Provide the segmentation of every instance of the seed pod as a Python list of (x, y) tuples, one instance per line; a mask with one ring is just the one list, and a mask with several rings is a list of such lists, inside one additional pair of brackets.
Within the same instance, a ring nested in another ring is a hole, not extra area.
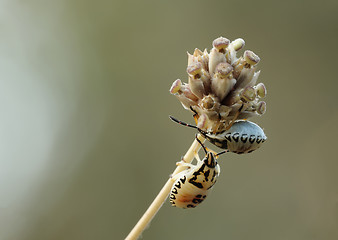
[(256, 87), (256, 89), (255, 87), (257, 95), (261, 98), (264, 98), (266, 95), (266, 88), (264, 84), (263, 83), (259, 83)]
[(257, 113), (261, 115), (263, 115), (266, 111), (266, 103), (263, 101), (262, 101), (258, 103), (257, 109)]
[(250, 86), (247, 87), (242, 91), (241, 96), (242, 101), (249, 102), (254, 101), (256, 97), (256, 93), (254, 88)]
[(244, 59), (246, 63), (246, 67), (249, 67), (257, 65), (259, 63), (260, 59), (255, 53), (249, 50), (248, 50), (244, 52)]
[(236, 51), (238, 51), (244, 47), (245, 43), (245, 42), (242, 38), (238, 38), (231, 42), (229, 47), (231, 47)]

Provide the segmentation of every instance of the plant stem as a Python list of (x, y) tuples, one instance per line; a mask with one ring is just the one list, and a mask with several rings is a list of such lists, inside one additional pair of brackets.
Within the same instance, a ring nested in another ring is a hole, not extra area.
[[(168, 196), (174, 182), (174, 178), (169, 178), (168, 180), (154, 200), (141, 218), (128, 235), (125, 240), (136, 240), (142, 233), (156, 214), (161, 207)], [(183, 158), (185, 162), (190, 163), (194, 158), (195, 153), (197, 153), (201, 147), (197, 140), (195, 139), (191, 146), (184, 156)], [(187, 168), (184, 166), (178, 166), (175, 170), (172, 175), (173, 176), (181, 172)], [(198, 139), (202, 142), (204, 142), (205, 138), (198, 133)]]

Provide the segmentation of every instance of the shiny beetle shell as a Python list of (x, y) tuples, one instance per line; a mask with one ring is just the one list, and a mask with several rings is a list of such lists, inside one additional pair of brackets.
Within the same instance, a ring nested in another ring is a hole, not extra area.
[(265, 142), (267, 138), (264, 133), (263, 129), (256, 124), (252, 122), (243, 120), (237, 120), (231, 127), (230, 129), (220, 133), (216, 134), (206, 133), (202, 133), (210, 142), (219, 147), (223, 149), (227, 149), (232, 152), (239, 154), (245, 153), (249, 153), (257, 149), (261, 146), (263, 142)]
[(215, 184), (220, 173), (220, 168), (216, 160), (216, 155), (211, 152), (207, 152), (206, 157), (202, 160), (197, 159), (197, 164), (195, 165), (180, 162), (179, 165), (185, 165), (190, 168), (179, 173), (172, 178), (176, 179), (171, 190), (170, 197), (170, 202), (173, 206), (181, 208), (195, 208), (199, 204), (204, 201), (208, 194), (210, 190)]

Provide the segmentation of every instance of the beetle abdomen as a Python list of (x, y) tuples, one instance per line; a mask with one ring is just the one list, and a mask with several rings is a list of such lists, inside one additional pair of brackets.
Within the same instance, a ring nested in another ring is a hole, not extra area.
[(240, 154), (245, 153), (249, 153), (259, 148), (261, 145), (267, 138), (264, 133), (263, 129), (256, 124), (252, 122), (243, 120), (237, 120), (231, 127), (230, 129), (221, 133), (213, 134), (206, 134), (205, 137), (212, 143), (220, 148), (227, 149), (231, 152)]

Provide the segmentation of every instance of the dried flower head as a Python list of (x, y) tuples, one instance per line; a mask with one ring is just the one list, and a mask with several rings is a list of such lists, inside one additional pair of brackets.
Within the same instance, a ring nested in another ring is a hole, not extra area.
[(247, 50), (244, 52), (243, 56), (237, 57), (237, 52), (244, 47), (245, 43), (243, 39), (239, 38), (231, 42), (227, 38), (219, 37), (213, 41), (213, 47), (208, 54), (206, 48), (203, 52), (196, 48), (193, 54), (188, 54), (188, 65), (187, 69), (188, 77), (188, 83), (183, 83), (178, 79), (173, 83), (170, 92), (177, 97), (185, 109), (188, 109), (194, 112), (196, 124), (202, 130), (215, 133), (223, 131), (228, 128), (235, 119), (246, 119), (256, 115), (261, 115), (265, 113), (266, 109), (266, 103), (260, 99), (266, 97), (266, 87), (262, 82), (256, 85), (260, 72), (255, 70), (260, 59), (254, 52)]

